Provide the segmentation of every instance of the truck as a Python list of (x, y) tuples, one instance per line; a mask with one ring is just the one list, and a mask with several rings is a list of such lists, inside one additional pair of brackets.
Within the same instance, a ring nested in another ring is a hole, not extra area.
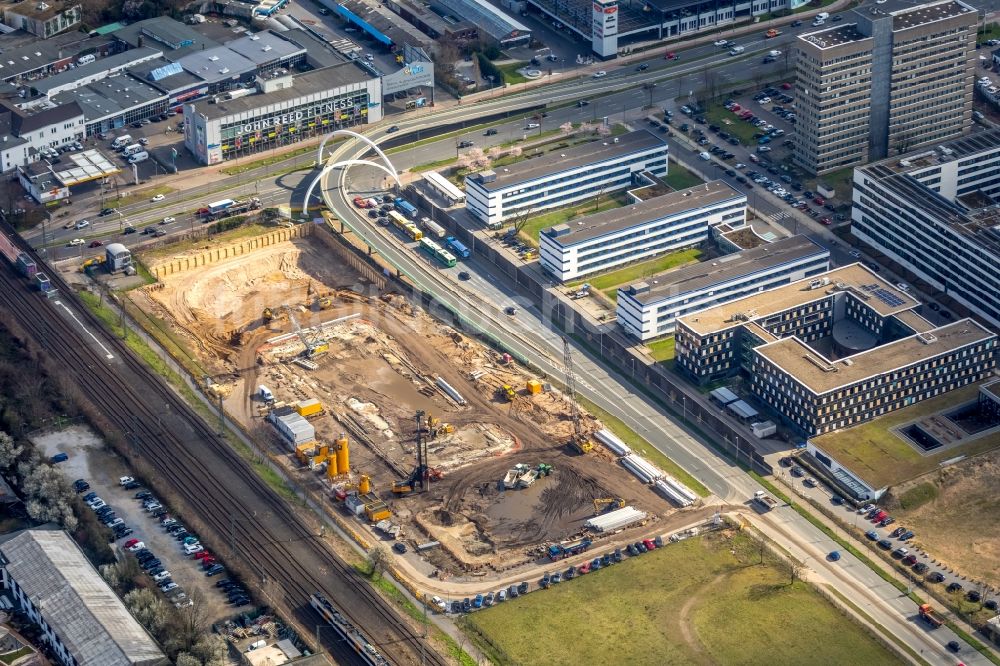
[(754, 492), (753, 501), (766, 512), (779, 505), (778, 502), (762, 490), (759, 490)]
[(462, 243), (452, 236), (446, 237), (445, 245), (461, 258), (469, 258), (471, 253), (469, 249)]
[(742, 54), (745, 50), (745, 47), (737, 45), (732, 47), (729, 52), (729, 54), (734, 56)]
[(827, 20), (830, 16), (831, 15), (827, 12), (821, 12), (817, 14), (815, 18), (823, 21)]
[(522, 464), (517, 464), (507, 472), (503, 480), (504, 489), (512, 489), (516, 487), (520, 478), (528, 469), (526, 465)]
[(261, 206), (260, 198), (255, 197), (244, 200), (235, 200), (229, 199), (218, 201), (198, 210), (197, 215), (201, 218), (203, 222), (208, 222), (245, 213), (251, 211), (259, 209)]
[(397, 197), (394, 201), (395, 208), (401, 212), (404, 215), (411, 219), (417, 219), (419, 215), (417, 208), (401, 197)]
[(579, 540), (550, 545), (548, 551), (548, 555), (551, 561), (556, 561), (585, 552), (591, 546), (592, 542), (589, 538), (584, 538)]
[(781, 31), (773, 28), (770, 29), (765, 32), (765, 38), (769, 39), (774, 38), (782, 34)]
[(934, 628), (940, 627), (944, 622), (944, 618), (940, 616), (940, 614), (936, 612), (930, 604), (922, 604), (919, 608), (919, 615)]

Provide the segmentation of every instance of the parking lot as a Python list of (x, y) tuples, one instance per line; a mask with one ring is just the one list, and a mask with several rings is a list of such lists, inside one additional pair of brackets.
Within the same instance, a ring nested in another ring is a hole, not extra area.
[[(199, 560), (183, 552), (183, 543), (161, 526), (161, 521), (172, 516), (167, 506), (163, 507), (165, 513), (157, 517), (143, 507), (142, 502), (134, 496), (146, 490), (140, 485), (126, 489), (119, 481), (129, 473), (120, 459), (104, 450), (102, 441), (85, 427), (72, 427), (61, 431), (34, 438), (34, 442), (48, 458), (63, 452), (67, 458), (57, 466), (71, 483), (80, 480), (85, 480), (89, 487), (80, 493), (83, 498), (94, 492), (130, 531), (116, 540), (115, 549), (119, 557), (126, 556), (125, 544), (135, 539), (140, 541), (160, 561), (160, 565), (176, 585), (165, 598), (173, 603), (183, 605), (193, 597), (200, 597), (208, 619), (214, 621), (229, 617), (250, 606), (239, 608), (229, 605), (227, 595), (214, 585), (227, 577), (226, 572), (210, 577), (206, 576)], [(152, 587), (157, 584), (150, 578), (146, 581)]]

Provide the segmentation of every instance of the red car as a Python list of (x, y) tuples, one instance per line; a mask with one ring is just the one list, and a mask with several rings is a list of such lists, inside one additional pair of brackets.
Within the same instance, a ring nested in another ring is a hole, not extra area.
[(210, 568), (216, 564), (216, 561), (214, 557), (209, 557), (211, 558), (206, 558), (202, 560), (202, 567), (206, 570)]
[(134, 538), (127, 541), (123, 544), (123, 547), (127, 548), (132, 546), (139, 542), (139, 539)]
[(590, 569), (590, 564), (591, 563), (587, 562), (583, 564), (578, 568), (578, 574), (582, 575), (583, 574), (589, 573)]
[(888, 516), (888, 513), (885, 511), (880, 511), (873, 517), (872, 522), (879, 522)]
[(730, 110), (734, 113), (739, 113), (742, 109), (742, 107), (738, 104), (733, 104), (733, 105)]
[(212, 556), (210, 552), (206, 550), (201, 551), (194, 554), (194, 559), (202, 559), (207, 558)]
[(676, 53), (671, 51), (672, 52), (667, 52), (665, 56), (665, 59), (670, 60), (675, 60), (677, 57)]
[(649, 539), (645, 539), (644, 541), (643, 539), (643, 543), (647, 548), (649, 550), (653, 550), (656, 548), (656, 544), (651, 540)]
[(89, 245), (90, 248), (94, 248), (99, 247), (103, 245), (102, 241), (98, 240), (93, 240)]
[(819, 220), (821, 224), (826, 225), (828, 226), (832, 224), (832, 218), (828, 217), (824, 217)]
[(785, 90), (789, 90), (793, 87), (791, 83), (785, 82), (781, 84), (781, 88)]
[(358, 196), (353, 199), (353, 204), (358, 208), (367, 208), (367, 203), (364, 198)]
[(822, 206), (825, 204), (825, 200), (821, 197), (820, 196), (816, 196), (813, 200), (815, 204)]

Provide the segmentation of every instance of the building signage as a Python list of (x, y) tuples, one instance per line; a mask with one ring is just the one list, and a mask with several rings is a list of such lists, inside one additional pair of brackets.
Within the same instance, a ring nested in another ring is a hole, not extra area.
[(421, 86), (434, 87), (434, 75), (433, 64), (429, 62), (410, 62), (404, 67), (392, 73), (382, 76), (382, 95), (387, 96), (413, 89)]
[(241, 133), (248, 133), (286, 124), (292, 124), (304, 119), (331, 113), (337, 110), (349, 109), (354, 107), (353, 101), (350, 97), (313, 106), (308, 109), (276, 115), (253, 122), (240, 125), (237, 130)]

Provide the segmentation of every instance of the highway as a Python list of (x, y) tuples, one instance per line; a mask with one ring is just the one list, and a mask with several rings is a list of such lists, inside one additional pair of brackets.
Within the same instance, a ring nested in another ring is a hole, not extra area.
[[(416, 287), (459, 317), (465, 325), (494, 340), (513, 353), (528, 360), (553, 377), (563, 378), (561, 355), (562, 335), (530, 304), (510, 290), (477, 259), (461, 264), (474, 278), (466, 283), (457, 279), (457, 269), (439, 269), (391, 229), (380, 227), (361, 217), (349, 203), (345, 183), (347, 169), (331, 170), (321, 184), (324, 203), (356, 234), (411, 280)], [(904, 640), (932, 663), (954, 663), (945, 645), (959, 637), (944, 627), (931, 633), (917, 617), (917, 606), (849, 553), (843, 553), (839, 563), (828, 562), (824, 556), (840, 546), (788, 506), (778, 507), (762, 517), (780, 545), (805, 558), (806, 566), (815, 575), (834, 584), (882, 626)], [(738, 468), (683, 428), (662, 408), (634, 389), (621, 375), (590, 356), (586, 350), (575, 345), (574, 360), (578, 391), (586, 398), (617, 417), (705, 484), (713, 493), (729, 503), (744, 503), (760, 487)], [(364, 156), (369, 149), (359, 142), (340, 143), (328, 158), (330, 163)], [(963, 652), (964, 664), (985, 664), (989, 662), (966, 646)], [(503, 315), (503, 307), (516, 302), (520, 310), (515, 318)], [(415, 130), (421, 119), (400, 124), (400, 131)], [(386, 135), (376, 128), (366, 134), (376, 141)], [(464, 111), (473, 117), (483, 112), (478, 107)], [(453, 120), (460, 110), (449, 110), (448, 120)]]

